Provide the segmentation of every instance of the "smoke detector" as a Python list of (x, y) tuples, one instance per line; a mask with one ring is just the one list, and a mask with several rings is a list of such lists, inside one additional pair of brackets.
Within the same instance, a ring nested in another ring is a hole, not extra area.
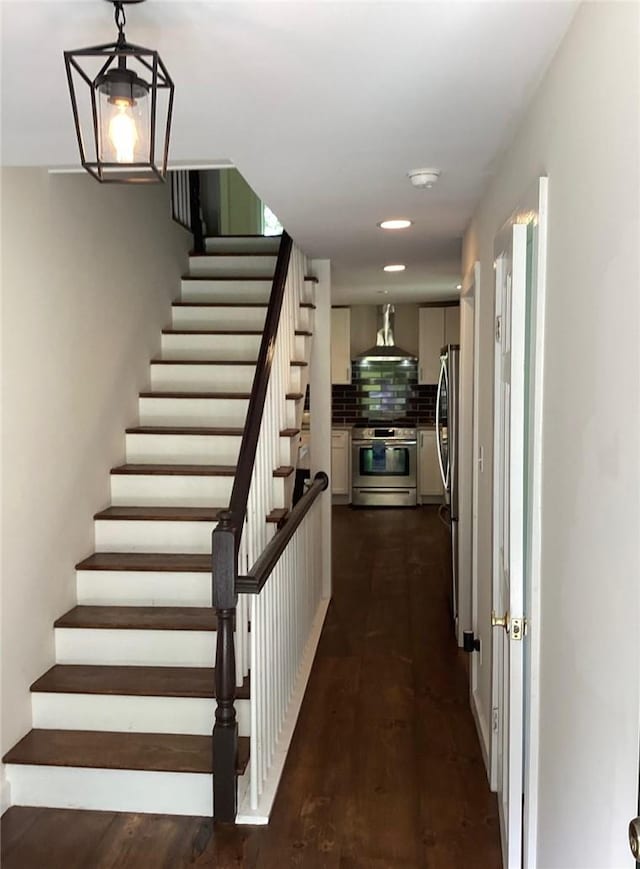
[(408, 176), (413, 186), (420, 189), (430, 188), (438, 181), (441, 171), (436, 168), (422, 168), (413, 170), (408, 173)]

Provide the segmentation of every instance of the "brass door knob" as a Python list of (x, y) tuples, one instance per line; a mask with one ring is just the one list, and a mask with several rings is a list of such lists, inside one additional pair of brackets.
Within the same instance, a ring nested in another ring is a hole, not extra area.
[(500, 627), (504, 628), (507, 633), (509, 632), (509, 615), (507, 611), (503, 617), (497, 617), (495, 611), (492, 611), (491, 616), (491, 623), (492, 627)]
[(640, 862), (640, 817), (636, 817), (629, 823), (629, 842), (631, 851), (635, 860)]

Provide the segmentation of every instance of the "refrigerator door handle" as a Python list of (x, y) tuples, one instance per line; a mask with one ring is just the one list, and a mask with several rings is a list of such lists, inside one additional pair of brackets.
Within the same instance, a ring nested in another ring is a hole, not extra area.
[(446, 492), (448, 486), (448, 466), (446, 474), (444, 467), (441, 444), (440, 405), (443, 380), (446, 382), (446, 357), (441, 356), (441, 366), (438, 384), (436, 407), (436, 443), (439, 467), (443, 484)]

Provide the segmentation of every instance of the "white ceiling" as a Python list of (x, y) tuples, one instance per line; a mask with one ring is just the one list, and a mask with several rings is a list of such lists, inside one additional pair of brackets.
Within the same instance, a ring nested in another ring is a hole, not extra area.
[[(570, 22), (577, 2), (491, 2), (403, 2), (204, 2), (153, 0), (128, 9), (127, 36), (134, 42), (158, 48), (177, 86), (171, 153), (172, 161), (185, 164), (231, 160), (309, 255), (332, 258), (335, 301), (369, 302), (387, 300), (403, 301), (456, 296), (462, 235), (496, 162)], [(2, 0), (2, 165), (71, 166), (78, 162), (61, 51), (111, 40), (114, 30), (111, 6), (100, 0)], [(405, 172), (424, 165), (442, 168), (441, 181), (430, 191), (413, 190)], [(393, 215), (411, 217), (416, 224), (404, 233), (382, 233), (375, 223)], [(406, 272), (388, 275), (381, 268), (386, 262), (406, 262)]]

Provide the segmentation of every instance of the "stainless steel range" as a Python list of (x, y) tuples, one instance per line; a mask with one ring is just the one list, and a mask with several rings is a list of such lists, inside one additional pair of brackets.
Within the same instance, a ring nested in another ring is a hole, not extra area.
[(354, 428), (352, 440), (352, 504), (359, 506), (417, 506), (417, 441), (416, 428), (374, 425), (364, 428)]

